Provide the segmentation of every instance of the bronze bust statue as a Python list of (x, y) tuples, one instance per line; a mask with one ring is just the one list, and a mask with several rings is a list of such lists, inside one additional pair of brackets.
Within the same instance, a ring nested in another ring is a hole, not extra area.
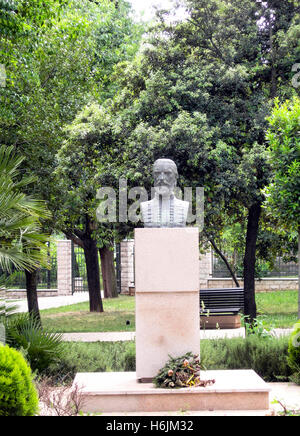
[(153, 169), (155, 195), (153, 199), (149, 201), (141, 203), (141, 210), (143, 222), (145, 227), (185, 227), (189, 208), (189, 202), (180, 200), (174, 196), (174, 188), (176, 187), (178, 175), (176, 164), (171, 159), (159, 159), (154, 162)]

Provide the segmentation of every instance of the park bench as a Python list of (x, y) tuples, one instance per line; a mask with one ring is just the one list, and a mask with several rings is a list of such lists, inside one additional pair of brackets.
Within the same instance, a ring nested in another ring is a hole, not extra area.
[(236, 288), (202, 289), (200, 291), (200, 322), (202, 328), (216, 328), (217, 325), (220, 328), (238, 328), (241, 326), (240, 315), (244, 308), (244, 289), (240, 287)]

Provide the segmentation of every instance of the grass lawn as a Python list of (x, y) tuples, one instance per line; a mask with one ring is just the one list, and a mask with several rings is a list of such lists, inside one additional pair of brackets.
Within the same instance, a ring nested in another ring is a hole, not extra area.
[(50, 309), (42, 310), (41, 313), (43, 327), (59, 332), (92, 332), (135, 331), (135, 298), (127, 296), (120, 296), (115, 299), (103, 299), (104, 313), (93, 313), (89, 312), (89, 302), (80, 303), (73, 305)]
[(263, 315), (265, 320), (266, 324), (271, 326), (275, 328), (291, 328), (297, 322), (298, 292), (289, 290), (285, 290), (283, 291), (265, 292), (257, 293), (256, 296), (257, 311), (259, 315)]
[[(44, 327), (58, 332), (97, 332), (120, 331), (135, 331), (135, 298), (128, 296), (120, 296), (116, 299), (103, 299), (104, 313), (89, 313), (89, 302), (41, 311), (42, 322)], [(257, 293), (256, 298), (258, 316), (262, 316), (267, 326), (271, 326), (275, 328), (291, 328), (297, 320), (297, 307), (298, 295), (297, 291), (285, 290), (287, 291), (280, 291)]]

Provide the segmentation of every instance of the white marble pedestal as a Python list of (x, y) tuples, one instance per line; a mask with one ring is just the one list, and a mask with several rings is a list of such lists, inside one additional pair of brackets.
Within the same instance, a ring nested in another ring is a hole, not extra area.
[(138, 380), (142, 382), (149, 382), (167, 362), (169, 356), (178, 357), (188, 352), (200, 354), (199, 286), (199, 261), (198, 228), (144, 228), (135, 230), (135, 283), (136, 305), (136, 375)]

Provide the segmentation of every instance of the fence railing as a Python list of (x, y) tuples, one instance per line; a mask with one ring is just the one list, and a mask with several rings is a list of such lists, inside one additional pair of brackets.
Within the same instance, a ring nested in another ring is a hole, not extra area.
[[(270, 268), (265, 262), (258, 261), (256, 265), (257, 275), (258, 277), (271, 278), (294, 278), (298, 277), (298, 264), (295, 262), (284, 262), (281, 257), (277, 257), (274, 264), (274, 268)], [(227, 278), (231, 277), (230, 273), (228, 269), (222, 259), (214, 253), (212, 253), (212, 274), (213, 278)], [(226, 256), (233, 268), (234, 271), (239, 278), (242, 274), (241, 262), (237, 260), (233, 261), (232, 257)]]
[(72, 243), (72, 282), (73, 280), (72, 287), (73, 292), (83, 292), (88, 291), (87, 274), (84, 250), (76, 244)]
[[(57, 260), (56, 256), (50, 257), (50, 269), (42, 268), (37, 270), (37, 289), (57, 289)], [(11, 274), (4, 272), (0, 269), (0, 277), (2, 274), (9, 279), (8, 284), (9, 289), (26, 289), (26, 277), (24, 271), (19, 271), (13, 268)]]

